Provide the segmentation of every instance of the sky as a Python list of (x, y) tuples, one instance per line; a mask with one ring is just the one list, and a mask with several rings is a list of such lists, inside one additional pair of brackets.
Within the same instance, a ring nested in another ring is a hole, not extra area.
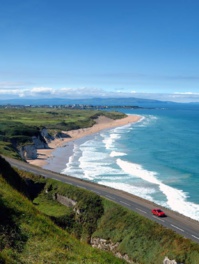
[(0, 99), (15, 98), (70, 98), (105, 97), (133, 97), (185, 102), (199, 102), (199, 0), (169, 0), (165, 1), (155, 0), (41, 0), (0, 0)]

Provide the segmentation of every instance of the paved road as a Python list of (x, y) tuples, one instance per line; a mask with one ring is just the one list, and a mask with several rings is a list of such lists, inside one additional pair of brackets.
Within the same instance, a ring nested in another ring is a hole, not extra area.
[(51, 171), (45, 170), (40, 168), (14, 159), (6, 158), (7, 161), (14, 167), (39, 175), (43, 176), (47, 178), (52, 178), (63, 182), (69, 184), (82, 188), (89, 190), (97, 194), (115, 202), (131, 210), (168, 228), (173, 230), (183, 236), (190, 239), (195, 242), (199, 243), (199, 222), (191, 219), (168, 209), (164, 208), (163, 209), (167, 216), (168, 217), (163, 218), (159, 218), (151, 214), (151, 208), (160, 207), (156, 204), (133, 195), (125, 192), (101, 185), (73, 177), (60, 174)]

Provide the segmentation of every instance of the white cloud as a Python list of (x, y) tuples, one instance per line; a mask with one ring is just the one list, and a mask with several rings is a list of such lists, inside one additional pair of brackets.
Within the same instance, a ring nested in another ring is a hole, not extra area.
[(83, 98), (100, 97), (107, 96), (109, 93), (101, 89), (97, 88), (87, 87), (73, 88), (67, 87), (69, 88), (62, 88), (58, 89), (47, 87), (34, 87), (29, 89), (21, 88), (14, 88), (4, 89), (0, 88), (0, 94), (6, 96), (8, 97), (6, 98), (26, 97), (28, 98), (32, 97), (37, 98), (46, 98), (59, 97), (64, 98), (62, 97), (73, 98)]
[(195, 96), (199, 95), (199, 93), (191, 92), (176, 92), (173, 94), (182, 95), (197, 95)]
[(0, 88), (0, 96), (4, 98), (4, 97), (7, 98), (12, 98), (23, 97), (24, 93), (24, 92), (23, 90), (15, 89), (4, 89)]
[[(55, 90), (53, 88), (43, 87), (34, 87), (36, 88), (32, 88), (30, 91), (30, 94), (33, 96), (42, 95), (46, 95), (44, 96), (49, 95), (53, 95)], [(28, 91), (25, 92), (28, 93)]]
[(123, 89), (115, 91), (106, 91), (102, 89), (93, 87), (81, 87), (77, 88), (65, 87), (57, 89), (49, 87), (41, 87), (25, 88), (21, 87), (16, 88), (16, 87), (3, 88), (4, 84), (0, 82), (0, 99), (4, 99), (21, 98), (19, 97), (28, 98), (58, 98), (79, 99), (84, 98), (107, 97), (118, 97), (127, 97), (127, 98), (131, 97), (147, 99), (152, 99), (164, 101), (187, 102), (199, 102), (199, 93), (190, 92), (186, 92), (162, 93), (146, 93), (142, 92), (142, 93), (134, 91), (126, 91)]
[(69, 88), (62, 88), (55, 90), (55, 95), (60, 96), (67, 96), (67, 98), (86, 98), (97, 97), (102, 97), (106, 95), (108, 93), (102, 89), (97, 88), (93, 87), (85, 87), (75, 88), (71, 88), (67, 87)]

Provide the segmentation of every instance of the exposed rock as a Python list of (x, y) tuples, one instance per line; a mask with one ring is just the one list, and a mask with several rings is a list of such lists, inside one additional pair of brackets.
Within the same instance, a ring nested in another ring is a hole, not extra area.
[(22, 146), (19, 150), (19, 153), (22, 158), (22, 159), (26, 160), (27, 159), (36, 159), (37, 157), (37, 150), (35, 146), (36, 145), (31, 144), (29, 145)]
[[(134, 264), (136, 263), (132, 261), (127, 254), (121, 254), (118, 250), (119, 242), (115, 243), (114, 244), (111, 240), (107, 240), (102, 238), (98, 238), (94, 237), (95, 238), (91, 238), (91, 246), (98, 249), (112, 252), (115, 256), (121, 259), (123, 259), (128, 263)], [(168, 256), (167, 258), (166, 256), (164, 260), (163, 259), (163, 264), (184, 264), (182, 263), (178, 263), (174, 260), (169, 260)]]
[(19, 149), (19, 153), (23, 160), (31, 159), (36, 159), (37, 157), (37, 149), (48, 149), (49, 147), (47, 142), (49, 142), (52, 140), (54, 140), (54, 137), (49, 134), (46, 128), (43, 128), (37, 136), (36, 135), (32, 137), (32, 140), (33, 144), (29, 144), (18, 148)]
[(55, 138), (71, 138), (71, 136), (70, 136), (66, 133), (62, 132), (58, 132), (55, 136)]
[(47, 132), (49, 131), (45, 128), (44, 127), (41, 131), (41, 135), (47, 142), (51, 142), (51, 140), (54, 140), (54, 137)]
[(111, 252), (117, 257), (121, 259), (123, 259), (127, 262), (132, 264), (136, 262), (134, 262), (132, 261), (127, 254), (123, 254), (123, 256), (117, 249), (119, 245), (119, 242), (115, 243), (114, 243), (110, 240), (108, 240), (100, 238), (91, 238), (91, 240), (90, 242), (92, 247), (97, 248), (101, 250), (109, 251)]
[(41, 140), (41, 137), (32, 136), (34, 137), (32, 137), (33, 143), (34, 144), (36, 149), (45, 149), (49, 148), (48, 145), (45, 140)]
[(60, 194), (55, 194), (55, 199), (60, 203), (68, 207), (73, 207), (75, 206), (77, 202), (65, 196), (59, 195)]
[(33, 144), (28, 144), (21, 147), (19, 147), (19, 153), (23, 160), (31, 159), (36, 159), (37, 157), (37, 149), (44, 149), (48, 148), (48, 145), (42, 135), (37, 135), (39, 136), (33, 136), (32, 139)]
[(49, 148), (48, 143), (55, 139), (56, 138), (66, 138), (71, 137), (66, 133), (62, 132), (58, 132), (54, 137), (47, 132), (49, 131), (45, 128), (43, 128), (38, 134), (38, 135), (33, 136), (32, 139), (33, 144), (29, 144), (18, 148), (19, 149), (19, 153), (23, 160), (32, 159), (36, 159), (37, 157), (37, 149), (47, 149)]
[(171, 260), (167, 257), (165, 257), (164, 261), (163, 259), (163, 264), (184, 264), (182, 263), (178, 263), (174, 260)]

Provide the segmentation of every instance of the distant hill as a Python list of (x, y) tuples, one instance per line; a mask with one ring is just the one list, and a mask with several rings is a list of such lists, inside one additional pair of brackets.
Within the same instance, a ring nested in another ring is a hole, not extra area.
[(35, 99), (14, 99), (0, 100), (0, 105), (4, 105), (8, 104), (15, 105), (59, 105), (74, 104), (95, 105), (106, 105), (110, 106), (117, 105), (133, 105), (145, 107), (154, 107), (165, 105), (175, 105), (178, 103), (166, 101), (161, 101), (149, 99), (145, 99), (130, 97), (132, 98), (99, 98), (79, 99), (55, 98)]

